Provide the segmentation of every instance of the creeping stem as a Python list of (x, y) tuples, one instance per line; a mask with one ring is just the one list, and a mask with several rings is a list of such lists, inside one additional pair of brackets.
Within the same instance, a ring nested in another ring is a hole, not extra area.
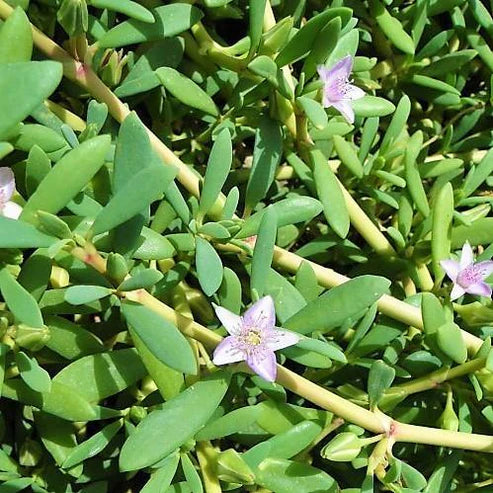
[[(399, 441), (448, 447), (493, 453), (493, 437), (484, 435), (464, 433), (405, 424), (394, 420), (389, 416), (379, 411), (372, 412), (351, 402), (278, 364), (277, 382), (285, 388), (326, 410), (331, 412), (347, 421), (362, 427), (374, 434), (384, 434), (395, 442)], [(223, 338), (219, 335), (191, 319), (185, 317), (154, 297), (143, 289), (122, 294), (125, 299), (142, 304), (172, 323), (177, 327), (187, 336), (192, 337), (211, 349), (215, 348)], [(71, 254), (90, 265), (102, 274), (106, 274), (105, 260), (97, 253), (85, 254), (82, 248), (74, 248)], [(463, 374), (464, 368), (460, 369), (456, 376)], [(473, 371), (475, 366), (467, 369)]]
[(446, 381), (461, 377), (478, 371), (484, 368), (486, 363), (486, 358), (476, 358), (452, 368), (446, 366), (435, 371), (423, 377), (414, 380), (408, 383), (401, 384), (390, 388), (386, 393), (387, 395), (398, 394), (408, 395), (432, 389)]
[[(62, 63), (65, 76), (79, 84), (90, 92), (95, 99), (106, 104), (110, 113), (118, 122), (122, 122), (130, 112), (128, 108), (99, 78), (89, 66), (75, 60), (64, 50), (36, 28), (32, 26), (34, 42), (38, 49), (49, 57)], [(147, 129), (152, 145), (165, 164), (175, 166), (178, 170), (177, 180), (193, 195), (199, 197), (200, 189), (200, 178), (167, 147), (154, 133)], [(378, 308), (383, 314), (419, 329), (423, 328), (422, 317), (419, 309), (390, 296), (383, 296), (378, 303)], [(281, 248), (276, 248), (274, 255), (274, 263), (280, 268), (294, 273), (305, 259)], [(332, 270), (311, 262), (320, 285), (329, 288), (333, 287), (346, 282), (348, 278)], [(472, 354), (483, 344), (481, 339), (465, 331), (461, 331), (465, 342)], [(220, 216), (225, 198), (221, 193), (216, 203), (209, 213), (213, 217)], [(5, 19), (14, 11), (4, 0), (0, 0), (0, 18)], [(380, 237), (381, 246), (383, 250), (389, 251), (387, 246)], [(362, 210), (358, 212), (353, 203), (351, 207), (355, 213), (364, 214)]]
[[(375, 413), (361, 407), (298, 375), (279, 365), (278, 374), (278, 383), (295, 393), (329, 411), (374, 433), (384, 433), (395, 441), (399, 441), (451, 447), (478, 451), (493, 452), (493, 437), (482, 435), (448, 431), (399, 423), (383, 413)], [(39, 50), (49, 57), (62, 63), (65, 76), (88, 90), (94, 98), (107, 105), (110, 113), (117, 121), (122, 122), (130, 111), (99, 78), (90, 67), (74, 59), (64, 50), (32, 25), (34, 42)], [(181, 315), (143, 290), (125, 293), (126, 299), (143, 304), (173, 323), (185, 334), (212, 348), (220, 342), (221, 337), (205, 327)], [(165, 164), (177, 167), (179, 182), (193, 195), (198, 196), (200, 178), (148, 129), (149, 136), (153, 146)], [(420, 310), (390, 296), (382, 296), (378, 305), (381, 312), (395, 319), (421, 329), (423, 325)], [(279, 267), (289, 272), (296, 272), (304, 259), (277, 246), (274, 253), (274, 263)], [(348, 278), (332, 270), (310, 262), (321, 285), (329, 288), (347, 282)], [(102, 273), (106, 271), (104, 259), (95, 251), (88, 252), (76, 247), (73, 254)], [(482, 340), (464, 331), (463, 336), (468, 347), (473, 351), (481, 346)], [(14, 11), (4, 0), (0, 0), (0, 17), (5, 19)], [(221, 195), (210, 214), (216, 216), (221, 212), (225, 197)]]

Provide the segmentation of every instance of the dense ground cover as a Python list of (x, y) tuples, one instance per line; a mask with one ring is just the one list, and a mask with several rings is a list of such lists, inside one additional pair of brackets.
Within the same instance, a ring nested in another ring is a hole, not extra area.
[(492, 492), (493, 314), (489, 276), (493, 272), (492, 139), (493, 21), (490, 0), (367, 0), (213, 0), (170, 2), (155, 0), (0, 0), (0, 481), (0, 491), (69, 492), (215, 493), (248, 491), (288, 493), (451, 492)]

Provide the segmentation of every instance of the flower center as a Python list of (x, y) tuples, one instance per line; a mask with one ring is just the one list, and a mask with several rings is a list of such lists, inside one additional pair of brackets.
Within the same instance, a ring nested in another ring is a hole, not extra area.
[(472, 285), (482, 281), (482, 274), (481, 269), (476, 268), (474, 265), (470, 265), (461, 271), (458, 276), (457, 279), (458, 284), (464, 288), (467, 288)]
[(245, 337), (245, 341), (247, 345), (253, 346), (257, 346), (261, 344), (262, 340), (260, 333), (256, 330), (249, 330)]
[(344, 96), (347, 95), (350, 90), (350, 82), (348, 78), (346, 77), (338, 77), (336, 80), (336, 85), (337, 91), (340, 95)]

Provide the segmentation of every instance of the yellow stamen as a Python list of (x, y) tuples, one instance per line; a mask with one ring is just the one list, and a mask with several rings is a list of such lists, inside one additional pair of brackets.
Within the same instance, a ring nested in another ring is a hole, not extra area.
[(247, 344), (249, 345), (256, 346), (260, 344), (262, 340), (258, 331), (252, 330), (250, 330), (247, 335), (245, 339)]

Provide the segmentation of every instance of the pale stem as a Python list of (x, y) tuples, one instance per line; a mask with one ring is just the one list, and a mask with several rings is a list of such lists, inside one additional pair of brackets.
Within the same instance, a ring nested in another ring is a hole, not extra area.
[(462, 432), (455, 432), (439, 429), (394, 422), (395, 428), (395, 437), (397, 442), (417, 443), (462, 449), (482, 452), (493, 453), (493, 436), (488, 436)]
[[(466, 485), (455, 490), (454, 489), (454, 493), (473, 493), (474, 491), (478, 491), (482, 488), (486, 487), (487, 486), (493, 485), (493, 478), (471, 484)], [(484, 493), (487, 493), (487, 490), (484, 490)]]
[(218, 454), (209, 441), (201, 441), (197, 443), (196, 452), (202, 474), (205, 490), (206, 493), (223, 493), (215, 470), (216, 458)]
[(428, 269), (425, 264), (417, 264), (416, 267), (416, 272), (419, 282), (422, 291), (431, 291), (434, 286), (434, 282), (432, 278)]
[[(97, 76), (90, 67), (74, 60), (69, 54), (36, 28), (32, 26), (34, 42), (39, 49), (48, 56), (63, 63), (65, 76), (85, 87), (97, 99), (107, 104), (110, 113), (120, 123), (131, 112)], [(199, 186), (201, 179), (195, 172), (178, 158), (154, 133), (147, 129), (151, 143), (166, 165), (176, 166), (178, 170), (178, 180), (192, 195), (199, 196), (200, 190)], [(422, 330), (423, 326), (420, 310), (397, 299), (390, 296), (385, 295), (378, 302), (379, 310), (386, 315)], [(351, 198), (348, 208), (355, 215), (361, 218), (357, 221), (363, 231), (369, 231), (369, 235), (382, 253), (386, 251), (390, 253), (388, 246), (394, 251), (390, 244), (359, 207), (357, 203)], [(274, 254), (274, 262), (280, 267), (294, 274), (305, 259), (283, 249), (276, 247)], [(310, 262), (315, 271), (319, 283), (325, 287), (332, 287), (344, 283), (349, 279), (332, 270)], [(482, 340), (466, 331), (462, 331), (465, 343), (472, 352), (476, 350), (482, 345)], [(220, 215), (224, 203), (225, 197), (221, 194), (210, 212), (212, 218)], [(0, 17), (6, 18), (14, 11), (4, 0), (0, 0)]]
[(73, 130), (81, 132), (85, 130), (86, 126), (87, 126), (85, 121), (64, 107), (50, 100), (46, 100), (44, 104), (46, 107), (66, 124), (72, 128)]
[[(331, 269), (312, 262), (282, 248), (274, 246), (273, 263), (277, 266), (292, 274), (296, 274), (302, 263), (306, 262), (312, 267), (320, 285), (329, 288), (338, 286), (350, 280), (351, 279)], [(389, 295), (384, 294), (377, 302), (378, 310), (382, 313), (394, 319), (423, 331), (423, 323), (420, 309), (414, 306), (397, 299)], [(461, 329), (462, 336), (470, 354), (474, 354), (481, 347), (483, 340), (466, 331)], [(217, 243), (216, 247), (218, 250), (227, 251), (240, 254), (245, 254), (249, 249), (231, 244), (222, 245)]]
[(412, 296), (416, 294), (417, 292), (416, 287), (414, 283), (410, 277), (405, 277), (402, 281), (403, 288), (406, 295), (406, 297)]
[[(275, 179), (279, 181), (291, 180), (294, 176), (294, 172), (292, 167), (288, 165), (281, 165), (276, 172)], [(248, 179), (250, 174), (250, 170), (245, 168), (236, 170), (235, 175), (235, 184), (241, 183), (245, 183)]]
[[(307, 262), (313, 269), (320, 284), (325, 287), (334, 287), (343, 284), (351, 279), (333, 270), (319, 265), (281, 248), (275, 247), (273, 260), (275, 264), (294, 274), (296, 273), (303, 262)], [(423, 328), (421, 313), (420, 309), (388, 295), (383, 295), (378, 302), (378, 307), (381, 312), (393, 318), (402, 322), (413, 326), (419, 329)]]
[(446, 367), (435, 371), (426, 376), (416, 379), (411, 382), (398, 385), (390, 388), (386, 393), (386, 395), (391, 395), (394, 393), (403, 393), (407, 395), (428, 390), (435, 388), (443, 382), (467, 375), (480, 370), (484, 368), (486, 362), (486, 358), (479, 358), (467, 362), (452, 368)]
[(393, 247), (383, 234), (365, 213), (339, 180), (338, 182), (346, 202), (347, 207), (351, 222), (355, 228), (372, 248), (379, 254), (389, 256), (395, 256), (397, 255)]

